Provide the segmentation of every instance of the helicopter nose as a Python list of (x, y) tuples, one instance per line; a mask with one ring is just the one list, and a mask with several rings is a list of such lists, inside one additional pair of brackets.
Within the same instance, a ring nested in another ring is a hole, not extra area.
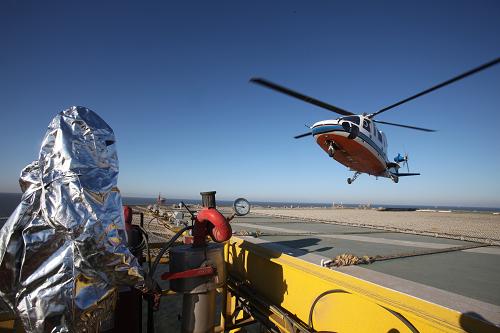
[(341, 124), (345, 131), (350, 133), (351, 131), (351, 124), (348, 122), (344, 122)]
[(349, 133), (348, 139), (354, 139), (358, 136), (359, 132), (359, 127), (356, 125), (349, 122), (343, 122), (342, 125), (345, 131)]

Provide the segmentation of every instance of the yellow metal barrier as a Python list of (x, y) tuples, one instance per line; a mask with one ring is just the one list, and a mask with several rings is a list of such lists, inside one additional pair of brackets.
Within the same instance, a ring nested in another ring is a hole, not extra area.
[[(324, 268), (244, 240), (234, 237), (226, 245), (226, 258), (230, 279), (222, 321), (226, 326), (226, 331), (242, 325), (235, 325), (237, 316), (243, 317), (240, 312), (250, 312), (254, 318), (271, 322), (280, 332), (310, 332), (314, 331), (345, 332), (382, 332), (386, 333), (409, 332), (498, 332), (499, 329), (484, 322), (443, 307), (348, 275), (340, 272)], [(239, 296), (240, 302), (235, 302)]]
[(0, 333), (11, 333), (15, 332), (18, 333), (23, 333), (24, 331), (21, 324), (19, 320), (16, 320), (15, 316), (12, 313), (8, 312), (0, 312)]

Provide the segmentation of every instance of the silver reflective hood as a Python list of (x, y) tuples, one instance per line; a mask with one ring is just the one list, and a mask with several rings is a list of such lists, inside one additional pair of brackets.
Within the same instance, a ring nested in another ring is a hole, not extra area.
[(0, 297), (20, 317), (27, 332), (87, 332), (98, 331), (100, 323), (112, 314), (117, 294), (117, 287), (125, 285), (135, 285), (143, 281), (142, 271), (136, 259), (126, 247), (121, 196), (117, 188), (118, 164), (113, 130), (95, 112), (83, 107), (72, 107), (57, 115), (50, 124), (42, 142), (39, 158), (21, 171), (20, 184), (23, 194), (21, 202), (0, 231)]

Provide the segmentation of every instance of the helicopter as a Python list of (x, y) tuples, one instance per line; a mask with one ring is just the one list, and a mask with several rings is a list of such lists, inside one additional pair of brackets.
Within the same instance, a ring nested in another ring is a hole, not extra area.
[[(400, 177), (421, 175), (418, 173), (409, 173), (408, 154), (401, 155), (400, 152), (391, 162), (387, 156), (387, 150), (388, 144), (386, 135), (377, 128), (376, 124), (381, 124), (428, 132), (434, 132), (436, 130), (376, 120), (375, 116), (457, 81), (490, 67), (500, 62), (500, 57), (494, 60), (477, 67), (400, 101), (369, 114), (365, 113), (357, 114), (351, 112), (295, 91), (262, 78), (250, 78), (251, 82), (293, 97), (343, 116), (336, 119), (324, 120), (315, 123), (311, 126), (309, 132), (295, 136), (296, 139), (313, 136), (318, 144), (328, 155), (354, 172), (353, 176), (347, 179), (347, 183), (351, 184), (363, 173), (377, 177), (383, 177), (391, 179), (394, 183), (398, 183)], [(400, 168), (406, 165), (407, 172), (399, 172)]]

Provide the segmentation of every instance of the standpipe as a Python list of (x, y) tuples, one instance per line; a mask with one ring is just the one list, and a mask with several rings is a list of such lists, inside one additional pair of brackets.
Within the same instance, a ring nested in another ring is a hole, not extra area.
[[(216, 310), (216, 289), (225, 285), (227, 274), (223, 256), (224, 248), (221, 243), (230, 239), (232, 232), (229, 222), (230, 218), (226, 218), (216, 209), (215, 192), (201, 192), (203, 208), (194, 218), (193, 232), (193, 244), (173, 247), (170, 251), (170, 272), (162, 274), (162, 279), (170, 281), (170, 289), (183, 295), (183, 301), (181, 325), (181, 333), (206, 333), (214, 331)], [(206, 243), (209, 236), (215, 243)]]

